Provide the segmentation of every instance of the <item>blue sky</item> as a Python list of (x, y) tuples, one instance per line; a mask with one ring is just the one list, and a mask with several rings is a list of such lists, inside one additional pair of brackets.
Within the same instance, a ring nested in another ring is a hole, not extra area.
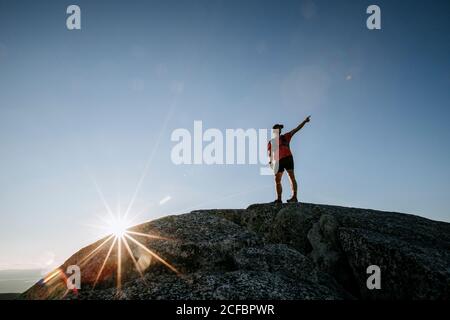
[[(102, 236), (102, 232), (92, 227), (105, 212), (93, 182), (97, 182), (107, 202), (114, 208), (127, 206), (153, 152), (152, 163), (138, 192), (132, 214), (142, 212), (136, 223), (196, 208), (243, 208), (253, 203), (273, 201), (272, 176), (259, 176), (259, 166), (175, 166), (170, 160), (171, 132), (177, 128), (193, 129), (193, 120), (202, 120), (204, 128), (269, 128), (278, 121), (291, 129), (311, 113), (312, 121), (292, 142), (301, 201), (351, 206), (412, 213), (436, 220), (450, 221), (449, 197), (450, 183), (449, 119), (450, 85), (450, 5), (447, 1), (58, 1), (0, 1), (0, 269), (41, 268), (60, 263), (78, 249)], [(82, 12), (82, 31), (68, 31), (65, 24), (67, 5), (78, 3)], [(366, 28), (366, 6), (376, 3), (382, 8), (382, 30), (371, 31)], [(289, 196), (288, 183), (285, 179), (285, 198)], [(170, 200), (160, 205), (159, 201), (169, 196)]]

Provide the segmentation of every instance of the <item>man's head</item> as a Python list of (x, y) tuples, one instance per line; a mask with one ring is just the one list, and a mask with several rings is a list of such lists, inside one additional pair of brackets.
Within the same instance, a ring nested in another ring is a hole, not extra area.
[(273, 134), (276, 136), (280, 135), (281, 134), (281, 130), (282, 130), (284, 126), (281, 124), (275, 124), (272, 129)]

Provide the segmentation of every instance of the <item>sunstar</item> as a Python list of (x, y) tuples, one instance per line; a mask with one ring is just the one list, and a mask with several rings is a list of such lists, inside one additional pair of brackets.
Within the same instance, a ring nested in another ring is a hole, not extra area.
[(99, 279), (114, 248), (117, 250), (117, 291), (121, 291), (122, 269), (122, 264), (123, 252), (126, 251), (126, 252), (132, 260), (138, 273), (143, 277), (143, 271), (135, 257), (129, 244), (130, 242), (134, 244), (168, 268), (179, 275), (178, 270), (168, 262), (161, 257), (155, 252), (147, 247), (135, 238), (144, 237), (152, 239), (157, 239), (170, 240), (170, 239), (146, 233), (128, 230), (130, 223), (126, 218), (119, 216), (114, 216), (110, 212), (110, 218), (106, 227), (110, 234), (106, 239), (84, 257), (81, 261), (80, 265), (83, 266), (101, 251), (99, 250), (108, 243), (110, 243), (108, 251), (98, 271), (93, 287), (95, 287)]
[(101, 219), (106, 223), (104, 225), (96, 226), (102, 229), (106, 229), (108, 235), (104, 241), (82, 258), (79, 266), (82, 267), (101, 251), (101, 248), (109, 244), (106, 256), (98, 270), (93, 286), (93, 289), (99, 280), (110, 257), (113, 250), (115, 249), (117, 258), (116, 282), (117, 293), (121, 293), (122, 281), (122, 262), (124, 254), (129, 256), (133, 262), (137, 272), (144, 278), (143, 269), (141, 265), (136, 259), (132, 247), (129, 246), (131, 242), (140, 249), (145, 251), (149, 255), (157, 261), (177, 274), (179, 274), (178, 270), (155, 252), (139, 241), (138, 238), (145, 238), (166, 240), (170, 239), (147, 233), (142, 233), (128, 229), (132, 226), (132, 220), (127, 217), (130, 210), (131, 204), (123, 215), (120, 211), (115, 214), (112, 212), (111, 208), (104, 198), (103, 194), (97, 184), (95, 184), (100, 197), (105, 207), (107, 215)]
[(126, 235), (127, 230), (131, 225), (130, 226), (131, 223), (126, 219), (122, 217), (113, 217), (108, 221), (108, 225), (107, 228), (108, 232), (118, 238), (122, 238)]

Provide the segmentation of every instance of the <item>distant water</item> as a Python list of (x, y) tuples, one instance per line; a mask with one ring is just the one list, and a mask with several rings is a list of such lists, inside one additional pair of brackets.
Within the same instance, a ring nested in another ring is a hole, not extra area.
[(0, 270), (0, 293), (21, 293), (25, 291), (42, 278), (41, 270)]

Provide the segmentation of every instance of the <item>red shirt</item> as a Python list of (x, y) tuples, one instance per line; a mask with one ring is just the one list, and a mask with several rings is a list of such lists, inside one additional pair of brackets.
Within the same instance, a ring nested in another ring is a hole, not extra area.
[(284, 158), (292, 155), (289, 144), (292, 137), (292, 134), (289, 132), (285, 134), (280, 136), (279, 138), (275, 138), (271, 140), (268, 144), (268, 151), (272, 153), (272, 143), (274, 144), (273, 151), (273, 158), (277, 161)]

